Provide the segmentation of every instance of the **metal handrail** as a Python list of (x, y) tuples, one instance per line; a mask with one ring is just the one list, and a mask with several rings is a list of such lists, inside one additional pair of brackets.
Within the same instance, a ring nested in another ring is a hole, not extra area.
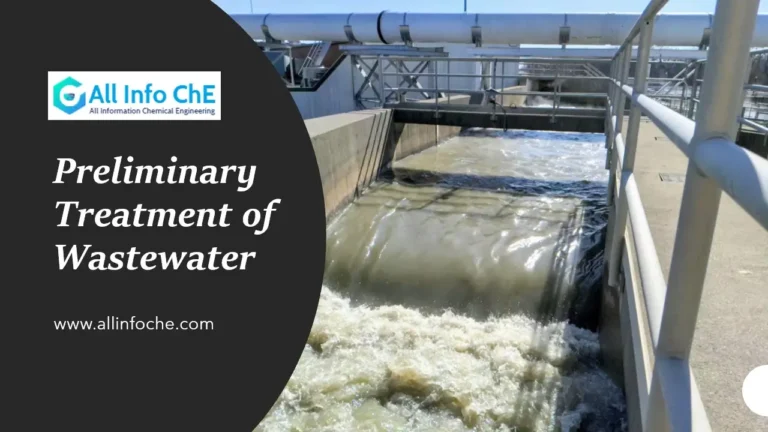
[[(511, 95), (528, 96), (532, 95), (541, 96), (552, 96), (556, 94), (562, 97), (590, 98), (599, 99), (603, 99), (606, 97), (605, 93), (564, 92), (523, 91), (493, 91), (494, 94), (510, 96)], [(397, 91), (411, 93), (419, 93), (423, 92), (430, 93), (435, 93), (435, 92), (451, 94), (479, 94), (488, 93), (490, 90), (461, 89), (433, 88), (392, 87), (384, 87), (384, 91)]]
[[(498, 79), (505, 78), (524, 78), (549, 79), (559, 79), (594, 80), (600, 81), (604, 80), (608, 80), (611, 78), (604, 76), (589, 76), (549, 75), (527, 75), (515, 74), (511, 75), (507, 74), (504, 75), (496, 74), (495, 77)], [(431, 73), (389, 72), (385, 72), (382, 76), (410, 76), (415, 77), (424, 76), (435, 77), (433, 76), (443, 77), (466, 78), (490, 78), (495, 76), (494, 74), (479, 74), (457, 73), (452, 74), (442, 73), (435, 74)]]
[(613, 60), (617, 59), (619, 55), (629, 47), (631, 49), (633, 40), (639, 35), (644, 22), (650, 19), (654, 19), (657, 14), (666, 4), (669, 0), (652, 0), (646, 7), (626, 37), (614, 56)]
[[(693, 140), (696, 123), (671, 109), (642, 94), (634, 98), (633, 89), (623, 85), (622, 90), (633, 99), (642, 111), (688, 158), (692, 160), (701, 171), (709, 177), (717, 180), (719, 186), (726, 192), (761, 225), (768, 231), (768, 160), (761, 157), (729, 140), (717, 138), (707, 140), (692, 149), (690, 144)], [(757, 123), (749, 122), (758, 127), (768, 130)]]
[(741, 117), (737, 117), (740, 124), (748, 126), (753, 128), (759, 132), (766, 134), (768, 134), (768, 127), (765, 126), (755, 122), (750, 119), (745, 118)]
[[(650, 386), (638, 385), (641, 397), (643, 431), (710, 431), (710, 425), (688, 361), (690, 353), (721, 191), (725, 192), (768, 231), (768, 161), (734, 144), (738, 114), (741, 110), (750, 39), (754, 28), (759, 0), (728, 1), (718, 0), (710, 37), (709, 62), (703, 80), (694, 79), (695, 85), (701, 82), (701, 94), (692, 93), (690, 100), (701, 102), (694, 121), (661, 104), (645, 94), (653, 27), (656, 14), (667, 1), (651, 1), (613, 58), (611, 70), (610, 102), (606, 111), (607, 138), (610, 166), (609, 198), (611, 217), (608, 246), (608, 282), (618, 287), (618, 269), (622, 264), (622, 243), (627, 227), (631, 229), (634, 253), (637, 258), (648, 324), (653, 342), (653, 370)], [(664, 278), (634, 177), (633, 170), (641, 114), (645, 114), (688, 157), (689, 161), (668, 282)], [(633, 88), (626, 85), (627, 55), (639, 35), (638, 58)], [(624, 111), (623, 96), (632, 100), (626, 139), (621, 133)], [(616, 192), (615, 181), (619, 172), (622, 180)], [(765, 91), (765, 86), (753, 86), (745, 87)], [(639, 338), (638, 330), (632, 327), (633, 338)], [(640, 314), (639, 310), (633, 309), (630, 314)]]
[(750, 84), (752, 85), (745, 85), (744, 89), (760, 92), (768, 92), (768, 86), (764, 85)]
[[(609, 63), (612, 59), (604, 58), (588, 58), (554, 57), (549, 58), (517, 56), (499, 56), (492, 59), (502, 62), (540, 63), (549, 64), (583, 63), (587, 62), (592, 63)], [(407, 56), (387, 56), (387, 60), (400, 61), (425, 61), (448, 62), (469, 62), (490, 61), (490, 58), (476, 57), (441, 57)], [(374, 55), (371, 55), (359, 54), (363, 58), (378, 58)]]

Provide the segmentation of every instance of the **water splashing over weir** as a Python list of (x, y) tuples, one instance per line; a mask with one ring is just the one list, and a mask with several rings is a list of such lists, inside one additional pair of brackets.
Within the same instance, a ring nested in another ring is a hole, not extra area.
[(600, 368), (596, 325), (606, 216), (603, 135), (473, 129), (442, 144), (401, 160), (328, 225), (326, 275), (317, 315), (305, 351), (282, 396), (256, 431), (626, 431), (626, 413), (621, 391)]

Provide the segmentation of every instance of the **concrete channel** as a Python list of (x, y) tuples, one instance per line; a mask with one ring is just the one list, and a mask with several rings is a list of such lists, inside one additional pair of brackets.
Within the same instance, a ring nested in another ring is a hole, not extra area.
[[(329, 242), (352, 244), (325, 272), (341, 280), (360, 279), (359, 271), (377, 274), (368, 289), (379, 297), (372, 302), (355, 299), (353, 293), (327, 289), (332, 281), (326, 279), (314, 327), (294, 379), (259, 432), (278, 431), (295, 421), (297, 430), (346, 430), (362, 427), (391, 431), (506, 431), (510, 430), (590, 432), (643, 430), (644, 407), (650, 388), (641, 388), (653, 371), (653, 348), (640, 280), (624, 280), (616, 290), (603, 283), (588, 313), (590, 319), (566, 317), (564, 328), (536, 318), (505, 327), (486, 317), (478, 317), (458, 308), (467, 319), (459, 323), (452, 314), (456, 303), (497, 303), (479, 308), (504, 314), (507, 306), (492, 290), (456, 289), (480, 272), (497, 286), (516, 285), (518, 277), (472, 261), (477, 255), (441, 253), (440, 213), (424, 218), (424, 236), (409, 228), (410, 237), (399, 236), (399, 243), (382, 257), (382, 238), (403, 225), (391, 221), (407, 219), (436, 201), (445, 208), (506, 192), (487, 185), (510, 179), (502, 173), (508, 166), (496, 165), (489, 171), (467, 175), (489, 183), (478, 188), (439, 184), (399, 184), (398, 170), (428, 183), (443, 172), (419, 172), (419, 161), (433, 157), (432, 166), (448, 154), (474, 160), (451, 139), (482, 139), (483, 133), (507, 140), (506, 128), (587, 136), (602, 137), (605, 125), (603, 105), (565, 106), (560, 117), (544, 113), (545, 105), (522, 96), (505, 97), (503, 106), (484, 104), (487, 93), (455, 94), (445, 98), (383, 104), (383, 108), (361, 110), (333, 104), (346, 99), (347, 75), (334, 74), (327, 81), (340, 81), (315, 93), (297, 92), (294, 96), (312, 141), (322, 179)], [(713, 430), (734, 431), (768, 430), (768, 419), (751, 413), (742, 399), (741, 384), (747, 373), (768, 359), (768, 346), (760, 335), (768, 334), (768, 296), (763, 293), (768, 275), (768, 233), (724, 193), (690, 362)], [(646, 118), (641, 119), (635, 175), (665, 279), (669, 271), (688, 159)], [(516, 374), (526, 384), (484, 380), (456, 356), (475, 350), (481, 368), (497, 369), (505, 360), (490, 357), (470, 339), (484, 340), (502, 351), (521, 353)], [(580, 363), (583, 358), (565, 356), (555, 361), (537, 341), (520, 342), (531, 333), (567, 350), (591, 352), (600, 360), (597, 369), (582, 368), (580, 379), (559, 368), (565, 363)], [(745, 127), (740, 130), (736, 143), (766, 158), (765, 138)], [(452, 348), (412, 354), (417, 366), (381, 348), (382, 342), (406, 353), (419, 344)], [(479, 396), (450, 381), (458, 370), (479, 383), (474, 388), (494, 388)], [(338, 236), (356, 204), (366, 221)], [(502, 91), (531, 92), (545, 84), (530, 80)], [(637, 257), (628, 251), (624, 257), (630, 279), (638, 275)], [(489, 207), (496, 218), (517, 198), (509, 199), (495, 211), (502, 199), (494, 196)], [(426, 291), (433, 299), (414, 306), (407, 291)], [(462, 329), (449, 340), (428, 327)], [(486, 239), (499, 233), (475, 220), (477, 232), (485, 232)], [(517, 272), (525, 258), (516, 257), (518, 262), (495, 260)], [(471, 242), (450, 244), (448, 248), (479, 248)], [(569, 155), (546, 153), (554, 165)], [(421, 262), (417, 254), (430, 255), (437, 248), (436, 258)], [(499, 394), (510, 391), (521, 393), (507, 401)], [(445, 224), (445, 236), (455, 235), (454, 225)], [(339, 346), (348, 347), (344, 354), (331, 354)], [(540, 190), (521, 194), (535, 200)], [(529, 283), (545, 295), (548, 287)], [(438, 374), (425, 381), (424, 370)], [(327, 369), (328, 377), (321, 379), (315, 375)], [(546, 224), (539, 213), (530, 219)], [(567, 140), (552, 139), (555, 145), (567, 144)], [(385, 297), (395, 306), (377, 303)], [(389, 233), (372, 226), (381, 222)], [(591, 239), (600, 245), (602, 232)], [(438, 318), (425, 313), (440, 309)], [(344, 113), (321, 116), (327, 110)], [(549, 273), (564, 273), (554, 265)], [(333, 325), (351, 333), (343, 336)], [(516, 223), (498, 219), (492, 224)], [(477, 326), (485, 326), (489, 340)], [(625, 238), (633, 239), (630, 225)], [(472, 130), (485, 131), (472, 138)], [(604, 263), (601, 255), (591, 262)], [(500, 156), (499, 164), (511, 163)], [(581, 396), (583, 405), (572, 403)]]
[[(419, 169), (425, 161), (430, 168), (443, 162), (450, 164), (451, 149), (461, 152), (460, 160), (477, 156), (473, 145), (491, 146), (491, 152), (514, 152), (515, 139), (535, 137), (534, 156), (544, 164), (559, 151), (536, 132), (466, 129), (456, 126), (405, 124), (394, 121), (392, 109), (372, 109), (316, 118), (304, 121), (312, 140), (323, 184), (331, 254), (337, 262), (326, 268), (326, 283), (307, 349), (295, 372), (295, 377), (258, 432), (285, 430), (286, 425), (347, 431), (344, 428), (373, 427), (371, 430), (414, 431), (505, 431), (520, 428), (531, 431), (568, 430), (621, 430), (626, 420), (620, 381), (614, 382), (598, 363), (600, 350), (597, 332), (569, 324), (573, 310), (594, 310), (600, 295), (597, 291), (576, 289), (579, 285), (570, 278), (577, 273), (584, 243), (600, 248), (601, 236), (582, 232), (586, 211), (582, 199), (567, 195), (537, 196), (537, 192), (496, 191), (497, 186), (469, 183), (466, 187), (429, 183), (432, 175), (449, 171), (427, 172), (426, 184), (393, 183), (386, 174), (415, 176), (417, 182), (425, 178)], [(590, 148), (591, 171), (604, 180), (602, 135), (572, 133), (556, 144)], [(520, 181), (487, 158), (487, 146), (483, 161), (491, 164), (469, 178), (501, 182)], [(361, 270), (367, 279), (362, 301), (354, 292), (332, 285), (334, 277), (355, 278)], [(371, 208), (383, 202), (384, 228), (371, 226)], [(310, 404), (320, 404), (323, 408), (295, 408), (291, 394), (299, 394)], [(398, 226), (412, 230), (414, 243), (410, 248), (402, 234), (388, 234)], [(353, 315), (362, 320), (351, 337), (344, 321)], [(377, 237), (394, 236), (384, 247), (398, 251), (382, 255)], [(588, 312), (577, 319), (596, 328), (597, 313)], [(497, 245), (505, 251), (501, 263), (492, 258), (495, 253), (486, 246)], [(590, 183), (586, 187), (602, 199), (601, 183)], [(523, 183), (557, 184), (553, 179), (523, 180)], [(585, 181), (562, 179), (563, 183), (584, 187)], [(586, 272), (599, 278), (600, 268), (592, 265)], [(586, 300), (577, 291), (590, 291), (598, 294)], [(328, 376), (320, 383), (309, 370)], [(413, 349), (413, 365), (402, 357)], [(412, 221), (422, 219), (424, 236)], [(542, 132), (556, 140), (564, 133)], [(400, 325), (383, 316), (399, 315)], [(445, 242), (440, 237), (455, 235), (457, 240)], [(423, 408), (411, 405), (415, 398)], [(340, 240), (353, 246), (338, 246)]]
[[(741, 380), (752, 369), (768, 358), (768, 345), (760, 342), (760, 335), (768, 334), (768, 305), (764, 291), (768, 270), (765, 258), (768, 254), (768, 234), (729, 198), (724, 196), (706, 288), (693, 355), (693, 365), (714, 430), (764, 430), (768, 420), (750, 413), (741, 399)], [(326, 216), (329, 221), (358, 196), (395, 162), (433, 147), (461, 133), (462, 127), (428, 124), (406, 124), (394, 122), (392, 109), (375, 109), (334, 115), (306, 120), (305, 124), (312, 140), (321, 174), (326, 205)], [(687, 160), (651, 122), (642, 120), (636, 174), (664, 271), (668, 271)], [(620, 311), (627, 306), (621, 293), (607, 292), (603, 302), (599, 325), (602, 356), (605, 367), (627, 394), (628, 430), (639, 430), (639, 408), (632, 394), (637, 392), (634, 376), (638, 367), (649, 367), (634, 364), (629, 353), (627, 322)]]

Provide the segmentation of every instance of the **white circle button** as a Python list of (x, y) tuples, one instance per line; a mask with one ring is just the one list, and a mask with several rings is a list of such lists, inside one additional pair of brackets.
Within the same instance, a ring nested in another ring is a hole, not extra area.
[(748, 374), (743, 383), (742, 394), (747, 407), (753, 412), (761, 416), (768, 417), (768, 365), (764, 365), (756, 368)]

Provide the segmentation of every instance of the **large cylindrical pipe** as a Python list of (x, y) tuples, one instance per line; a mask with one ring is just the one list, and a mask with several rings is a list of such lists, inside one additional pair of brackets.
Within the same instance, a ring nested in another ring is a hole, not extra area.
[[(365, 13), (325, 14), (278, 14), (254, 15), (232, 14), (232, 18), (237, 22), (255, 39), (266, 39), (261, 25), (265, 25), (272, 38), (280, 40), (305, 40), (348, 41), (345, 26), (349, 25), (356, 40), (367, 43), (403, 43), (401, 25), (407, 25), (408, 33), (413, 42), (435, 43), (473, 43), (472, 28), (478, 26), (484, 44), (561, 44), (561, 28), (563, 28), (569, 45), (620, 45), (638, 18), (638, 14), (453, 14), (409, 13), (383, 11), (378, 14)], [(653, 44), (657, 46), (697, 46), (702, 42), (705, 30), (711, 27), (711, 14), (659, 14), (655, 22)], [(758, 15), (751, 46), (768, 46), (768, 15)]]

